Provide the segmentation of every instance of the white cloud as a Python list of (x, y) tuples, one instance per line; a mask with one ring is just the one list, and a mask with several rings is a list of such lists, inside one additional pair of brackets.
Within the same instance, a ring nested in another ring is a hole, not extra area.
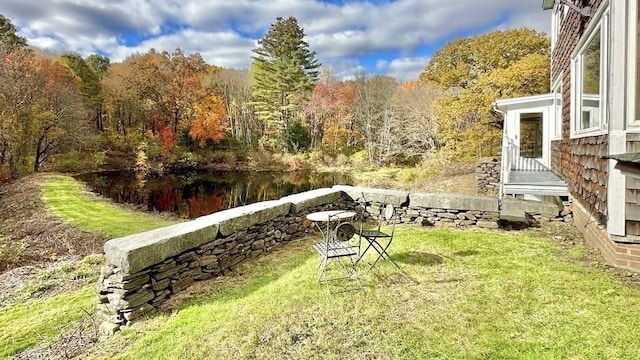
[[(504, 28), (533, 27), (537, 30), (548, 32), (550, 25), (550, 14), (541, 10), (539, 1), (485, 0), (451, 0), (341, 1), (338, 5), (316, 0), (128, 0), (112, 1), (78, 0), (52, 0), (44, 7), (41, 0), (0, 0), (0, 11), (14, 22), (32, 45), (55, 51), (75, 51), (85, 55), (98, 52), (106, 54), (114, 60), (120, 60), (135, 51), (145, 51), (151, 48), (170, 51), (180, 46), (185, 52), (199, 51), (207, 61), (224, 66), (245, 68), (250, 62), (251, 50), (277, 17), (295, 16), (305, 31), (311, 49), (317, 51), (319, 59), (341, 73), (363, 68), (364, 57), (377, 57), (380, 52), (386, 53), (385, 59), (394, 54), (398, 57), (386, 64), (380, 63), (367, 70), (382, 72), (405, 79), (416, 73), (419, 59), (415, 54), (426, 54), (425, 48), (434, 51), (452, 38)], [(139, 44), (129, 44), (131, 38), (143, 38)]]
[(403, 58), (398, 58), (391, 61), (388, 65), (386, 71), (386, 75), (394, 77), (402, 81), (417, 80), (419, 75), (424, 70), (431, 57), (405, 57)]
[(230, 32), (210, 33), (197, 31), (190, 29), (184, 29), (168, 35), (165, 35), (146, 40), (134, 47), (118, 46), (109, 53), (109, 56), (116, 61), (121, 61), (129, 55), (135, 52), (144, 53), (151, 49), (172, 51), (178, 47), (188, 52), (199, 52), (207, 62), (220, 66), (234, 68), (248, 68), (251, 61), (250, 55), (252, 50), (257, 44), (254, 40), (241, 38), (237, 33)]

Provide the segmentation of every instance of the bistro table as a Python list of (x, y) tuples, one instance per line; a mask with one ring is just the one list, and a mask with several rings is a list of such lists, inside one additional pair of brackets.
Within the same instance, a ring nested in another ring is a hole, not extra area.
[[(361, 288), (360, 280), (356, 271), (355, 265), (360, 253), (360, 243), (356, 244), (351, 244), (349, 240), (354, 236), (355, 230), (354, 226), (348, 221), (356, 215), (355, 211), (341, 210), (332, 210), (312, 213), (307, 215), (307, 219), (313, 221), (322, 234), (322, 241), (313, 245), (314, 248), (320, 256), (320, 262), (318, 266), (318, 282), (321, 283), (331, 280), (336, 280), (350, 278), (354, 274), (358, 282), (358, 288)], [(327, 279), (325, 272), (328, 264), (333, 262), (337, 263), (341, 267), (344, 272), (345, 276)], [(343, 259), (349, 259), (348, 263), (343, 263)]]
[[(327, 240), (327, 237), (331, 235), (331, 223), (333, 222), (346, 221), (352, 219), (357, 214), (353, 211), (345, 210), (332, 210), (328, 211), (313, 212), (307, 215), (307, 219), (315, 223), (318, 228), (323, 236), (323, 240)], [(325, 229), (323, 230), (324, 223), (326, 223)], [(335, 224), (336, 226), (339, 224)]]

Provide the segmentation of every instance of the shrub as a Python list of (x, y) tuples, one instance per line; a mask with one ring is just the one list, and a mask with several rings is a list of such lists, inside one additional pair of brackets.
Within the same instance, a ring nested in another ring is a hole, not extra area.
[(282, 161), (284, 165), (288, 168), (294, 170), (299, 170), (308, 168), (308, 164), (306, 160), (304, 159), (304, 155), (294, 154), (286, 154), (282, 156)]
[(53, 165), (54, 170), (61, 172), (66, 172), (71, 173), (90, 170), (94, 170), (99, 168), (105, 164), (107, 160), (107, 155), (105, 151), (87, 151), (73, 150), (68, 153), (58, 156), (54, 162)]

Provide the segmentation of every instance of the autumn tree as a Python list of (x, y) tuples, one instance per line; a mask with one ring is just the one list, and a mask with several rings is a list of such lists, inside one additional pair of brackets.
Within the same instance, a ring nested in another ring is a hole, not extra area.
[(491, 149), (499, 149), (502, 132), (502, 118), (493, 111), (492, 105), (497, 99), (524, 96), (549, 92), (549, 64), (550, 42), (545, 35), (529, 29), (498, 31), (465, 39), (454, 40), (434, 55), (420, 77), (421, 84), (436, 87), (446, 95), (439, 98), (435, 105), (435, 112), (437, 116), (439, 145), (450, 155), (467, 159), (485, 155), (491, 155)]
[(371, 77), (361, 73), (356, 75), (355, 84), (357, 99), (354, 105), (354, 115), (357, 126), (364, 139), (365, 145), (367, 151), (368, 159), (371, 164), (376, 164), (380, 163), (381, 148), (382, 144), (380, 137), (384, 135), (384, 131), (388, 131), (389, 123), (391, 116), (391, 102), (399, 83), (394, 78), (378, 75)]
[(253, 140), (263, 134), (263, 130), (256, 118), (254, 108), (252, 104), (252, 95), (251, 80), (249, 72), (235, 69), (219, 69), (221, 70), (207, 76), (203, 80), (203, 85), (210, 88), (209, 92), (220, 94), (225, 106), (226, 120), (231, 137), (243, 146), (248, 147), (253, 144)]
[(358, 144), (358, 136), (355, 130), (354, 118), (352, 109), (356, 99), (356, 89), (353, 81), (340, 81), (325, 69), (320, 81), (315, 84), (311, 98), (306, 107), (306, 117), (310, 130), (311, 146), (318, 149), (321, 145), (326, 152), (334, 153)]
[(318, 75), (317, 69), (320, 65), (315, 58), (315, 52), (308, 50), (308, 44), (303, 40), (305, 35), (294, 17), (289, 17), (285, 19), (278, 17), (265, 36), (258, 43), (258, 47), (254, 49), (252, 72), (253, 82), (253, 100), (258, 118), (265, 123), (266, 132), (274, 138), (280, 145), (283, 151), (288, 152), (291, 146), (290, 136), (291, 126), (297, 121), (302, 121), (304, 114), (304, 106), (317, 79)]
[(189, 134), (195, 114), (195, 105), (209, 95), (202, 83), (202, 77), (216, 69), (208, 65), (198, 53), (186, 54), (177, 48), (173, 53), (152, 51), (142, 54), (135, 54), (125, 59), (122, 63), (110, 65), (103, 81), (105, 92), (105, 100), (112, 129), (108, 132), (116, 135), (106, 134), (115, 140), (110, 143), (130, 153), (138, 146), (131, 146), (131, 142), (159, 143), (162, 147), (162, 154), (169, 156), (177, 142), (189, 139)]
[(399, 85), (394, 93), (390, 106), (390, 115), (386, 118), (385, 127), (379, 137), (379, 158), (381, 162), (387, 163), (392, 162), (409, 162), (414, 163), (426, 158), (437, 150), (437, 124), (434, 105), (440, 95), (440, 91), (425, 85), (420, 85), (415, 82), (407, 82)]
[(80, 84), (80, 91), (89, 106), (94, 109), (94, 115), (96, 130), (104, 130), (104, 126), (102, 122), (103, 96), (101, 77), (97, 71), (87, 63), (88, 62), (76, 53), (65, 53), (59, 56), (62, 61), (72, 72), (79, 80)]
[(24, 173), (30, 171), (37, 171), (53, 156), (60, 153), (63, 149), (79, 145), (82, 134), (87, 131), (82, 122), (87, 116), (86, 108), (78, 90), (75, 76), (63, 64), (56, 60), (33, 51), (17, 51), (2, 59), (2, 85), (0, 89), (0, 123), (2, 142), (0, 161), (8, 164), (10, 174)]
[(28, 133), (31, 138), (33, 153), (33, 165), (34, 171), (38, 171), (49, 158), (58, 153), (73, 139), (77, 142), (82, 134), (87, 128), (83, 124), (88, 112), (77, 89), (75, 76), (62, 63), (41, 56), (35, 63), (34, 80), (33, 84), (39, 89), (38, 97), (29, 110), (30, 123)]
[(193, 122), (190, 129), (189, 134), (194, 141), (196, 141), (201, 148), (205, 146), (208, 139), (215, 145), (224, 138), (225, 123), (224, 122), (226, 114), (225, 106), (222, 99), (218, 96), (214, 95), (209, 95), (194, 105), (195, 114)]
[(5, 17), (0, 14), (0, 178), (14, 174), (16, 169), (17, 160), (14, 154), (18, 145), (19, 137), (16, 127), (19, 113), (24, 106), (29, 97), (24, 70), (33, 53), (26, 47), (26, 40), (17, 35), (17, 28)]
[(449, 89), (453, 87), (466, 88), (473, 84), (481, 77), (498, 69), (504, 69), (526, 56), (532, 54), (538, 54), (548, 57), (550, 53), (550, 42), (547, 36), (530, 29), (523, 28), (503, 31), (496, 31), (486, 34), (451, 41), (433, 55), (425, 69), (420, 75), (420, 81), (424, 83), (428, 82), (442, 89)]

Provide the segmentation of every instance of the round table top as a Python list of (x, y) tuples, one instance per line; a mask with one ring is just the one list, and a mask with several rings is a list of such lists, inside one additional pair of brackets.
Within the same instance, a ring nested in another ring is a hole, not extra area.
[(357, 214), (353, 211), (343, 210), (331, 210), (329, 211), (324, 211), (311, 213), (307, 215), (307, 219), (313, 221), (321, 222), (322, 221), (333, 221), (342, 219), (346, 219), (354, 217)]

